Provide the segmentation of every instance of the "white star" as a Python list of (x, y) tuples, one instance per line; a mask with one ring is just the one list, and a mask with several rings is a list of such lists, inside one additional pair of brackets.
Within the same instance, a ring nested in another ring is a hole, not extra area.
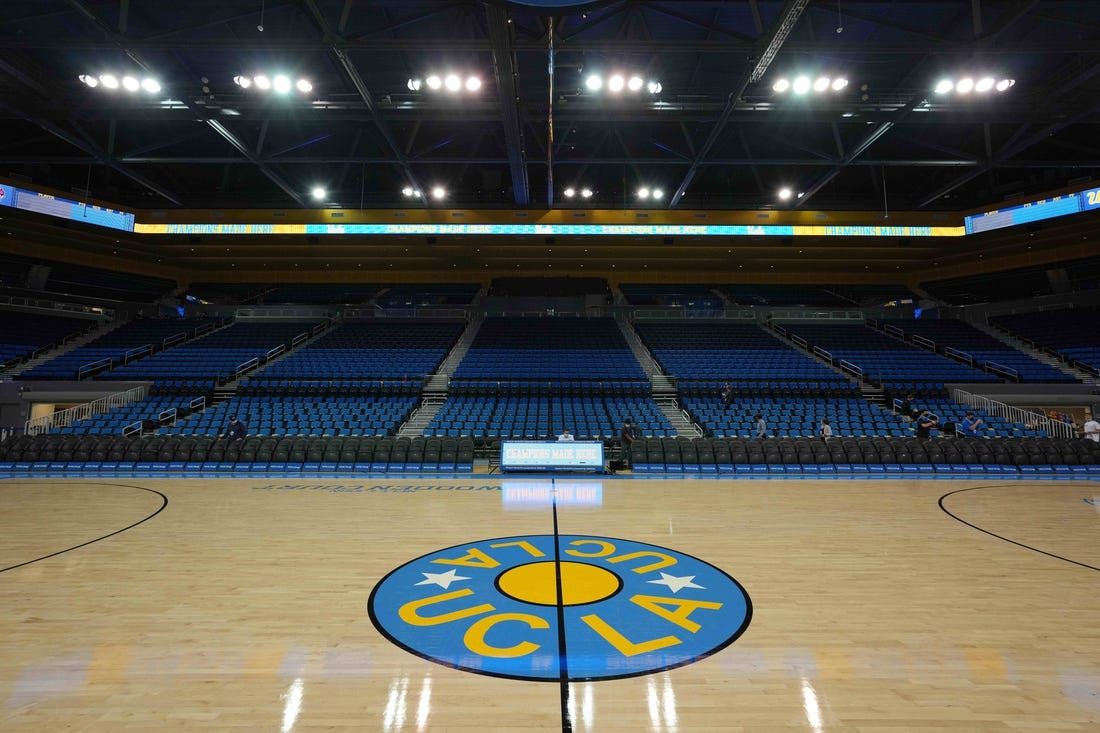
[(696, 575), (689, 576), (677, 577), (661, 572), (661, 579), (648, 581), (647, 583), (665, 585), (674, 593), (685, 587), (690, 588), (705, 589), (704, 587), (693, 582)]
[(419, 582), (414, 585), (425, 585), (434, 584), (444, 589), (449, 589), (449, 585), (453, 582), (470, 579), (470, 578), (456, 575), (457, 569), (452, 569), (444, 573), (420, 573), (425, 576), (425, 580)]

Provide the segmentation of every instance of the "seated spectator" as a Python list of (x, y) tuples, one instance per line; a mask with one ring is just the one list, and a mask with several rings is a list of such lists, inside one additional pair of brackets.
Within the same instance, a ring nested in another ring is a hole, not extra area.
[(568, 428), (565, 428), (561, 434), (557, 438), (558, 442), (563, 442), (574, 441), (574, 437)]
[(916, 438), (926, 440), (931, 437), (931, 430), (938, 426), (938, 419), (933, 416), (926, 410), (922, 410), (917, 419)]
[(974, 413), (967, 413), (959, 427), (959, 432), (963, 435), (969, 437), (977, 437), (981, 435), (979, 428), (984, 425), (984, 420), (980, 418), (975, 418)]
[(233, 441), (243, 440), (247, 434), (247, 430), (246, 426), (238, 417), (233, 416), (226, 432), (225, 437)]

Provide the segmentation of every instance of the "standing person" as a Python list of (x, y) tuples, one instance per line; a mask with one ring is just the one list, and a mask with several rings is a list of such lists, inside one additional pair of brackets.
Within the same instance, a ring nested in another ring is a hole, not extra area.
[(767, 425), (763, 415), (758, 413), (754, 416), (756, 431), (755, 437), (758, 439), (763, 439), (767, 437)]
[(724, 386), (721, 392), (721, 396), (724, 406), (728, 408), (732, 402), (733, 398), (733, 391), (731, 385), (727, 382)]
[(622, 461), (627, 467), (632, 469), (631, 446), (638, 436), (637, 429), (631, 418), (626, 418), (620, 432), (620, 440), (622, 456)]
[(926, 410), (922, 410), (916, 421), (917, 425), (916, 432), (916, 438), (926, 440), (931, 437), (931, 430), (938, 425), (938, 421)]
[(833, 437), (833, 431), (827, 419), (823, 419), (820, 426), (819, 433), (820, 437), (824, 439), (828, 439)]
[(1086, 420), (1083, 426), (1083, 430), (1085, 439), (1100, 443), (1100, 421), (1099, 423), (1091, 413), (1085, 413)]

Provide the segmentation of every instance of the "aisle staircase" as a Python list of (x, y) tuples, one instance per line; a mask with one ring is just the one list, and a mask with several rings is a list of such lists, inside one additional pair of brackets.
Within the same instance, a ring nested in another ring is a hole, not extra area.
[(119, 328), (130, 321), (121, 319), (102, 323), (100, 327), (66, 342), (32, 359), (17, 365), (0, 373), (5, 378), (15, 377), (39, 365), (87, 344)]
[(1009, 331), (986, 324), (969, 323), (975, 328), (1018, 351), (1022, 352), (1041, 362), (1050, 366), (1072, 377), (1085, 384), (1100, 385), (1100, 378), (1072, 366), (1047, 352), (1041, 350), (1013, 335)]
[(446, 401), (446, 395), (432, 394), (424, 397), (419, 407), (411, 414), (409, 418), (401, 427), (398, 432), (398, 437), (423, 437), (423, 432), (431, 423)]
[(678, 436), (691, 438), (704, 436), (704, 432), (699, 426), (695, 424), (683, 409), (675, 397), (660, 397), (654, 396), (654, 400), (663, 414), (669, 421)]

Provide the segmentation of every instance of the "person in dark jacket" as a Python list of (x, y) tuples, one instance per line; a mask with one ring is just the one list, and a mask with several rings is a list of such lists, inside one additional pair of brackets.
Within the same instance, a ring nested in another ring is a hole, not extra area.
[(225, 437), (232, 441), (243, 440), (247, 434), (247, 426), (236, 416), (232, 417), (226, 433)]

